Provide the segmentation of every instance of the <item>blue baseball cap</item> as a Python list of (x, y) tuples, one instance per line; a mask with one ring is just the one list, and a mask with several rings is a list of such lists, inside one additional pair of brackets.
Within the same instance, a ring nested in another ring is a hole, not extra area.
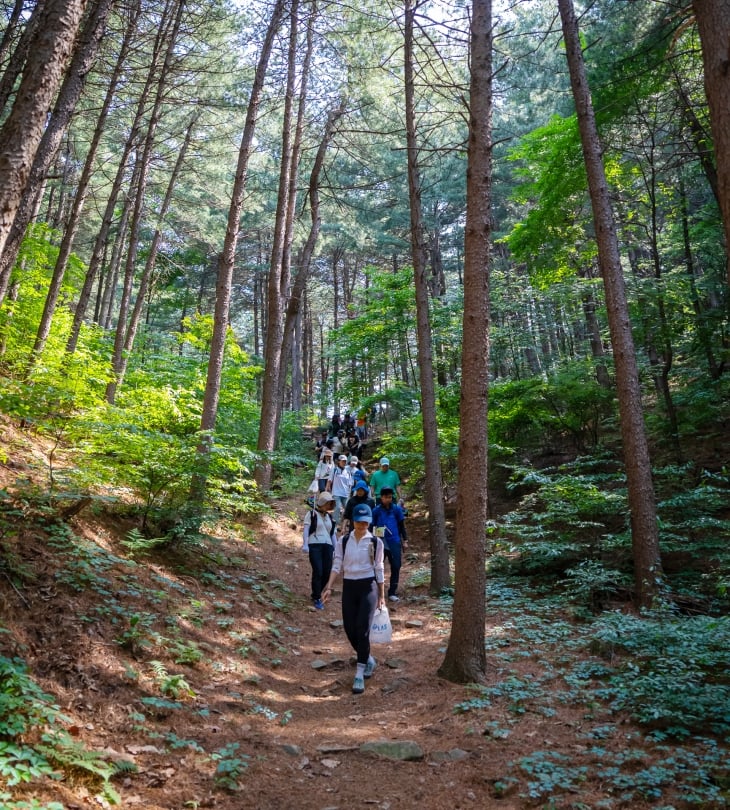
[(367, 482), (360, 478), (355, 482), (354, 491), (361, 489), (368, 491), (369, 489)]
[(353, 522), (366, 522), (370, 523), (372, 520), (372, 513), (370, 507), (366, 504), (359, 504), (354, 507), (352, 515)]

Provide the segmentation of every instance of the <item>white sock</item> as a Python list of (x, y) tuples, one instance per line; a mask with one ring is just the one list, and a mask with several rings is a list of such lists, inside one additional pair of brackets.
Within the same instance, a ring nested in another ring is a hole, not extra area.
[(358, 662), (356, 666), (356, 677), (358, 677), (363, 678), (366, 664), (360, 663)]

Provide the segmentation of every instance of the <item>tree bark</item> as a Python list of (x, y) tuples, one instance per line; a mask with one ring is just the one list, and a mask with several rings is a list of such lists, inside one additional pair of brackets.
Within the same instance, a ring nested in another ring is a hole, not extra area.
[(464, 248), (464, 295), (462, 367), (455, 556), (455, 592), (451, 633), (445, 657), (439, 671), (441, 676), (455, 682), (484, 682), (486, 671), (484, 632), (486, 613), (486, 525), (488, 500), (485, 470), (487, 466), (487, 413), (489, 358), (489, 287), (491, 220), (492, 12), (491, 0), (473, 0), (470, 38), (471, 46), (466, 212)]
[(431, 322), (429, 308), (428, 254), (423, 219), (420, 170), (418, 156), (414, 70), (414, 23), (416, 4), (413, 0), (405, 0), (404, 61), (405, 108), (411, 244), (416, 306), (418, 356), (418, 369), (421, 393), (421, 411), (424, 441), (425, 479), (425, 498), (428, 511), (431, 566), (430, 593), (438, 594), (450, 585), (449, 554), (446, 536), (446, 525), (436, 406)]
[[(0, 131), (0, 255), (4, 250), (16, 213), (21, 202), (46, 123), (47, 112), (60, 84), (71, 56), (75, 39), (87, 0), (46, 0), (29, 51), (28, 57), (12, 111)], [(7, 280), (0, 296), (1, 300), (7, 287)]]
[(727, 283), (730, 287), (730, 54), (728, 49), (730, 40), (730, 0), (693, 0), (692, 4), (701, 44), (704, 68), (704, 85), (710, 113), (710, 119), (717, 173), (717, 194), (723, 223), (725, 239)]
[(571, 0), (558, 0), (572, 89), (576, 107), (593, 213), (601, 273), (604, 284), (609, 326), (613, 348), (623, 447), (627, 478), (637, 599), (640, 606), (648, 606), (659, 591), (662, 577), (655, 499), (650, 458), (644, 423), (640, 385), (614, 219), (602, 158), (601, 150), (583, 58), (577, 21)]
[[(92, 0), (67, 72), (63, 81), (49, 121), (44, 132), (30, 172), (26, 186), (0, 259), (0, 303), (3, 297), (8, 278), (15, 264), (22, 241), (36, 209), (39, 196), (49, 170), (59, 151), (60, 146), (82, 93), (89, 73), (94, 65), (112, 5), (113, 0)], [(53, 278), (48, 296), (54, 309), (60, 289), (62, 279)], [(53, 226), (60, 227), (63, 218), (64, 200), (63, 193), (59, 199), (57, 219)], [(45, 315), (50, 329), (50, 317), (46, 311)], [(68, 166), (69, 160), (63, 165)]]
[[(32, 12), (24, 27), (0, 79), (0, 112), (4, 112), (12, 93), (18, 78), (23, 70), (33, 38), (36, 33), (38, 22), (43, 11), (44, 0), (38, 0), (34, 7)], [(6, 43), (9, 48), (9, 43)]]
[(138, 99), (134, 118), (129, 131), (106, 204), (100, 227), (95, 240), (87, 271), (75, 310), (74, 319), (65, 350), (70, 356), (75, 352), (82, 325), (86, 316), (89, 301), (112, 225), (117, 203), (128, 169), (128, 165), (131, 153), (138, 145), (138, 141), (150, 93), (153, 86), (169, 30), (171, 8), (174, 8), (174, 0), (166, 0), (161, 23), (155, 37), (146, 78)]
[(139, 180), (130, 227), (130, 236), (127, 251), (123, 289), (112, 357), (113, 379), (107, 384), (106, 399), (109, 404), (114, 403), (117, 388), (121, 382), (125, 367), (124, 352), (127, 329), (127, 319), (132, 293), (147, 184), (152, 158), (152, 152), (161, 115), (164, 98), (168, 89), (168, 81), (171, 72), (186, 0), (177, 0), (176, 15), (166, 45), (166, 53), (156, 85), (155, 97), (149, 119), (140, 163)]
[(268, 454), (273, 451), (276, 443), (279, 387), (283, 360), (281, 353), (285, 313), (285, 303), (290, 277), (290, 263), (287, 255), (291, 248), (287, 243), (291, 188), (290, 181), (292, 173), (296, 169), (293, 165), (294, 137), (292, 124), (296, 74), (296, 59), (298, 36), (298, 0), (293, 0), (290, 16), (290, 26), (285, 97), (282, 128), (281, 160), (275, 221), (267, 288), (267, 327), (264, 348), (264, 368), (261, 407), (257, 449), (261, 456), (255, 472), (255, 478), (260, 490), (270, 489), (273, 468)]
[(211, 445), (211, 432), (215, 427), (220, 391), (220, 385), (229, 315), (233, 269), (247, 178), (248, 167), (267, 67), (276, 34), (280, 26), (286, 5), (286, 0), (277, 0), (272, 11), (257, 65), (249, 99), (245, 124), (239, 152), (224, 243), (218, 264), (214, 321), (200, 429), (203, 436), (198, 448), (201, 459), (201, 473), (196, 476), (192, 485), (191, 498), (196, 505), (202, 504), (205, 487), (205, 468)]

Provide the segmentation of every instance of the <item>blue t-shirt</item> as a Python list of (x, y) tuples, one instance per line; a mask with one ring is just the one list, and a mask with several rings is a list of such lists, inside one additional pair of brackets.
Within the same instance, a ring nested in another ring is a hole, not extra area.
[(401, 540), (399, 526), (403, 521), (405, 516), (401, 507), (397, 504), (393, 504), (387, 509), (381, 503), (372, 511), (373, 521), (372, 525), (373, 534), (376, 527), (385, 527), (385, 531), (383, 539), (386, 549), (390, 543), (400, 544)]

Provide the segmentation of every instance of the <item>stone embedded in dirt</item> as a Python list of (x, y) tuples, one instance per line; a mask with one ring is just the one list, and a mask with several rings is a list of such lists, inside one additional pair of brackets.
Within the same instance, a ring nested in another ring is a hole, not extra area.
[(406, 663), (403, 659), (393, 658), (392, 659), (388, 659), (384, 662), (387, 667), (391, 669), (400, 669), (405, 667)]
[(398, 690), (409, 684), (408, 680), (404, 678), (396, 678), (390, 683), (383, 686), (381, 691), (385, 694), (389, 694)]
[(332, 754), (358, 750), (359, 746), (350, 746), (334, 743), (324, 743), (317, 746), (317, 752), (323, 754)]
[(299, 746), (292, 744), (285, 743), (281, 745), (281, 750), (289, 755), (298, 757), (303, 755), (303, 751)]
[(328, 666), (327, 662), (321, 659), (316, 659), (311, 663), (311, 667), (316, 670), (320, 670), (324, 669)]
[(329, 626), (335, 629), (339, 629), (339, 628), (343, 627), (343, 621), (340, 619), (336, 619), (329, 622)]
[(166, 752), (152, 745), (127, 745), (125, 747), (126, 751), (134, 755), (143, 753), (156, 754), (162, 754)]
[(329, 769), (333, 769), (339, 766), (342, 763), (338, 760), (330, 758), (326, 758), (321, 760), (321, 764)]
[(416, 742), (413, 741), (383, 740), (364, 743), (359, 749), (362, 753), (399, 761), (421, 761), (424, 757), (424, 752)]
[(467, 758), (471, 755), (468, 752), (458, 748), (454, 748), (449, 751), (441, 751), (433, 752), (430, 757), (430, 761), (437, 763), (450, 762), (462, 760)]
[(418, 628), (423, 627), (423, 622), (419, 620), (411, 619), (405, 622), (405, 627), (410, 628)]

